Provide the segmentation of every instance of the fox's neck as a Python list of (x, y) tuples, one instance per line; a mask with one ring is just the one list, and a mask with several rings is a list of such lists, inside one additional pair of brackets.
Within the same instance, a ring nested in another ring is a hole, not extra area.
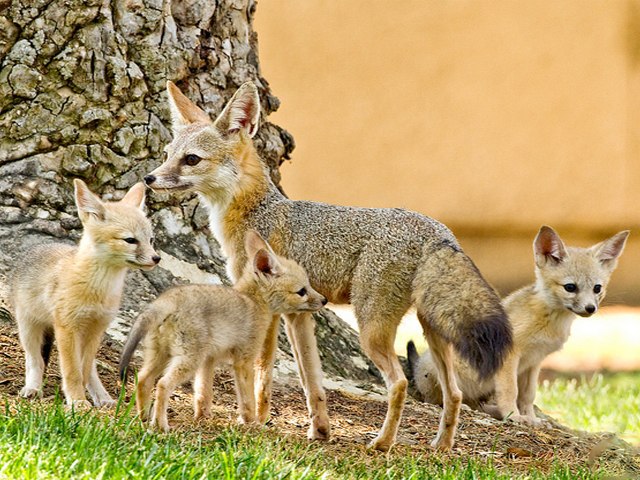
[[(236, 154), (240, 173), (240, 179), (235, 189), (227, 196), (223, 198), (215, 198), (210, 195), (200, 194), (208, 207), (210, 227), (221, 246), (226, 257), (232, 259), (234, 264), (244, 265), (244, 237), (247, 229), (252, 226), (256, 210), (260, 207), (270, 203), (280, 202), (286, 199), (274, 185), (266, 169), (249, 138), (239, 144)], [(235, 279), (239, 276), (239, 272), (229, 270), (230, 278)], [(228, 265), (228, 267), (235, 270), (234, 266)], [(267, 218), (260, 220), (266, 222)]]
[(253, 303), (261, 321), (268, 321), (273, 314), (270, 307), (267, 299), (264, 294), (263, 290), (253, 277), (254, 276), (243, 275), (236, 283), (234, 287), (237, 291), (247, 296)]
[(96, 302), (101, 303), (108, 300), (117, 300), (113, 298), (106, 298), (116, 296), (118, 301), (123, 289), (124, 281), (128, 268), (125, 266), (110, 264), (108, 258), (102, 258), (96, 250), (94, 242), (89, 237), (85, 235), (81, 240), (75, 255), (72, 268), (74, 275), (76, 286), (82, 286), (86, 291)]

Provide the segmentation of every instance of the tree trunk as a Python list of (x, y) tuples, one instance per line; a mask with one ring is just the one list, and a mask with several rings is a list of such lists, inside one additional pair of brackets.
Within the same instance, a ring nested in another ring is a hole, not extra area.
[[(34, 244), (52, 241), (76, 242), (81, 232), (72, 195), (72, 178), (82, 178), (106, 199), (120, 199), (126, 190), (161, 163), (163, 148), (170, 140), (168, 105), (165, 90), (166, 80), (171, 80), (214, 117), (240, 84), (251, 79), (259, 89), (264, 116), (255, 142), (277, 186), (280, 180), (279, 167), (294, 148), (293, 138), (287, 131), (266, 121), (266, 116), (278, 108), (279, 102), (260, 73), (256, 34), (252, 29), (255, 1), (243, 0), (0, 0), (0, 276), (0, 301), (6, 298), (6, 278), (10, 278), (12, 265)], [(163, 258), (162, 267), (147, 274), (131, 272), (118, 322), (108, 333), (117, 339), (127, 331), (132, 318), (146, 303), (171, 284), (198, 281), (227, 281), (218, 245), (208, 229), (206, 213), (195, 197), (184, 199), (150, 193), (147, 203)], [(317, 316), (319, 341), (326, 373), (368, 380), (373, 379), (371, 365), (362, 369), (362, 355), (353, 331), (328, 311)]]

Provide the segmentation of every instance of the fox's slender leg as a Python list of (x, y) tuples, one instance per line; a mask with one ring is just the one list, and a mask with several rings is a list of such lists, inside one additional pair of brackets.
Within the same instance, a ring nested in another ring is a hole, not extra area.
[(235, 383), (239, 413), (239, 421), (246, 424), (254, 422), (256, 418), (256, 413), (254, 391), (254, 373), (253, 362), (240, 359), (234, 362)]
[(178, 385), (186, 381), (193, 375), (195, 369), (193, 359), (186, 357), (174, 357), (171, 361), (164, 375), (161, 377), (156, 386), (156, 398), (151, 421), (151, 425), (165, 432), (169, 430), (169, 426), (167, 418), (167, 409), (170, 396)]
[(503, 365), (500, 370), (496, 373), (495, 380), (495, 398), (497, 407), (496, 416), (502, 420), (508, 416), (511, 420), (520, 421), (520, 416), (517, 405), (518, 391), (518, 385), (517, 374), (519, 357), (513, 352), (506, 357)]
[(147, 418), (150, 412), (151, 404), (151, 394), (155, 381), (165, 368), (166, 364), (165, 359), (153, 357), (145, 352), (145, 360), (143, 366), (138, 375), (136, 390), (136, 406), (139, 417), (143, 420)]
[(523, 372), (518, 375), (518, 408), (520, 413), (528, 423), (535, 425), (541, 423), (541, 420), (536, 417), (534, 407), (534, 403), (540, 369), (540, 364), (539, 364)]
[(90, 332), (85, 340), (85, 344), (81, 349), (82, 353), (83, 377), (84, 382), (94, 405), (99, 407), (102, 406), (111, 406), (116, 403), (104, 387), (98, 376), (96, 356), (102, 339), (102, 332)]
[(55, 336), (58, 347), (62, 380), (62, 387), (66, 398), (67, 404), (88, 405), (85, 394), (85, 389), (82, 374), (82, 365), (80, 349), (80, 342), (74, 330), (56, 322), (55, 329)]
[[(387, 328), (383, 330), (378, 329), (379, 324), (373, 319), (369, 319), (367, 324), (360, 323), (360, 341), (363, 348), (369, 357), (379, 369), (383, 375), (388, 392), (388, 409), (383, 425), (377, 437), (371, 442), (370, 447), (384, 451), (388, 451), (395, 442), (404, 406), (408, 382), (407, 381), (394, 349), (395, 331)], [(393, 328), (397, 327), (398, 320)]]
[(271, 391), (273, 375), (273, 370), (277, 345), (278, 331), (280, 324), (280, 314), (273, 317), (271, 324), (268, 328), (262, 348), (256, 361), (255, 384), (255, 395), (257, 407), (258, 422), (264, 423), (268, 420), (270, 412)]
[(46, 327), (23, 318), (22, 312), (16, 307), (16, 316), (18, 327), (19, 338), (25, 353), (25, 384), (19, 394), (21, 397), (28, 398), (39, 396), (41, 391), (45, 366), (45, 362), (42, 355), (42, 351)]
[(311, 423), (307, 435), (309, 439), (322, 440), (328, 439), (330, 435), (330, 424), (327, 409), (326, 395), (322, 385), (322, 371), (315, 333), (315, 320), (309, 312), (304, 314), (286, 315), (286, 329), (298, 367), (301, 381), (306, 397)]
[(193, 400), (194, 404), (194, 417), (196, 420), (210, 416), (213, 397), (213, 384), (215, 364), (215, 360), (212, 356), (202, 362), (196, 373), (193, 386), (194, 390)]
[(438, 378), (442, 390), (443, 398), (443, 410), (438, 433), (432, 444), (434, 447), (447, 450), (452, 448), (458, 423), (459, 414), (462, 402), (462, 393), (457, 384), (455, 376), (455, 371), (453, 359), (453, 346), (438, 334), (429, 329), (424, 319), (420, 319), (421, 323), (423, 327), (425, 336), (429, 345), (430, 353), (437, 370)]

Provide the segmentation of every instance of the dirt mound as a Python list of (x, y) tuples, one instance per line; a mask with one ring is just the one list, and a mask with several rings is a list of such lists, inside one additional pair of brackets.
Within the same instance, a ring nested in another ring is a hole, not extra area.
[[(527, 426), (500, 422), (478, 412), (463, 409), (455, 447), (448, 457), (488, 459), (492, 458), (495, 465), (523, 471), (535, 468), (545, 471), (556, 461), (577, 465), (603, 467), (612, 472), (635, 476), (640, 474), (640, 452), (634, 452), (624, 443), (611, 434), (591, 434), (576, 432), (554, 423), (548, 428), (533, 429)], [(329, 453), (341, 454), (346, 448), (360, 449), (374, 437), (384, 418), (387, 403), (361, 397), (338, 390), (328, 390), (328, 397), (332, 426), (333, 439), (325, 447)], [(215, 430), (236, 420), (234, 387), (231, 378), (226, 372), (218, 372), (214, 387), (215, 405), (212, 418), (195, 426), (192, 421), (191, 396), (187, 387), (177, 392), (172, 400), (170, 418), (172, 426), (185, 430), (192, 428)], [(410, 399), (407, 403), (398, 438), (399, 445), (392, 450), (392, 454), (436, 452), (428, 445), (437, 431), (440, 414), (439, 407), (419, 403)], [(304, 395), (299, 386), (280, 382), (276, 378), (270, 425), (274, 431), (304, 440), (308, 423)], [(0, 400), (13, 399), (23, 384), (24, 359), (14, 325), (0, 321)], [(106, 341), (99, 353), (99, 369), (106, 388), (114, 395), (118, 392), (117, 361), (121, 349), (114, 341)], [(45, 398), (53, 395), (60, 384), (57, 355), (54, 351), (46, 376)], [(128, 392), (133, 389), (129, 383)]]

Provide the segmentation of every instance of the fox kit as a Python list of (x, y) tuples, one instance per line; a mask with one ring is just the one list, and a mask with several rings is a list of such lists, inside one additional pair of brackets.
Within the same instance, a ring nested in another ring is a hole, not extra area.
[(141, 183), (134, 185), (121, 201), (105, 203), (92, 193), (81, 180), (74, 180), (75, 200), (83, 227), (82, 239), (77, 247), (61, 244), (52, 244), (35, 247), (25, 257), (24, 263), (16, 270), (12, 289), (12, 298), (21, 343), (25, 351), (26, 363), (25, 387), (19, 392), (22, 397), (32, 397), (40, 394), (44, 372), (54, 337), (58, 345), (63, 391), (68, 404), (86, 404), (85, 387), (95, 406), (113, 405), (114, 401), (103, 386), (97, 374), (95, 358), (103, 334), (118, 310), (126, 273), (129, 267), (151, 269), (161, 260), (152, 247), (152, 228), (143, 211), (145, 186)]
[[(258, 128), (260, 106), (257, 89), (251, 82), (240, 87), (215, 121), (193, 103), (169, 81), (168, 90), (173, 122), (174, 139), (166, 148), (167, 160), (144, 179), (147, 185), (160, 192), (197, 192), (210, 213), (210, 225), (228, 259), (228, 270), (232, 279), (239, 279), (247, 257), (242, 244), (246, 229), (255, 228), (268, 240), (276, 253), (298, 261), (307, 272), (313, 287), (334, 303), (353, 303), (358, 321), (361, 345), (383, 374), (389, 393), (388, 411), (380, 433), (370, 446), (387, 451), (395, 441), (406, 395), (407, 381), (393, 347), (397, 327), (403, 315), (413, 303), (437, 362), (439, 375), (445, 387), (445, 405), (435, 446), (446, 449), (452, 447), (461, 401), (461, 394), (455, 382), (452, 352), (454, 347), (485, 378), (497, 370), (511, 344), (511, 329), (498, 297), (462, 250), (450, 230), (431, 218), (400, 209), (374, 209), (333, 206), (314, 202), (289, 200), (274, 186), (251, 141)], [(330, 428), (312, 315), (306, 313), (286, 316), (286, 328), (299, 369), (311, 419), (309, 438), (328, 439)], [(259, 362), (257, 393), (258, 419), (264, 422), (268, 416), (278, 320), (275, 316), (269, 327)]]
[(125, 345), (120, 364), (120, 374), (123, 380), (135, 348), (142, 339), (144, 347), (144, 364), (138, 379), (136, 402), (139, 415), (144, 418), (148, 410), (150, 395), (156, 377), (163, 375), (157, 384), (155, 401), (151, 423), (164, 431), (168, 431), (167, 412), (168, 400), (175, 387), (195, 376), (194, 410), (196, 419), (209, 414), (212, 400), (213, 368), (222, 361), (230, 359), (233, 365), (240, 420), (243, 424), (254, 422), (256, 417), (254, 393), (254, 365), (273, 315), (316, 311), (326, 304), (326, 299), (311, 287), (306, 273), (296, 262), (277, 256), (256, 231), (248, 231), (246, 239), (246, 254), (249, 261), (234, 288), (209, 285), (192, 285), (176, 287), (165, 292), (142, 313), (135, 324)]
[[(535, 414), (533, 406), (541, 363), (546, 356), (562, 348), (569, 336), (571, 325), (576, 316), (588, 317), (595, 313), (604, 297), (609, 279), (625, 246), (629, 231), (623, 231), (604, 241), (588, 248), (566, 247), (555, 231), (549, 227), (543, 225), (533, 243), (536, 282), (512, 293), (503, 302), (514, 331), (514, 348), (494, 377), (479, 380), (464, 360), (456, 356), (457, 378), (465, 400), (472, 408), (482, 409), (500, 419), (506, 418), (531, 424), (541, 423)], [(436, 376), (436, 369), (429, 352), (419, 358), (414, 346), (411, 341), (408, 346), (408, 356), (416, 386), (425, 401), (438, 404), (442, 402), (442, 395)], [(492, 396), (495, 400), (495, 405), (486, 403)]]

